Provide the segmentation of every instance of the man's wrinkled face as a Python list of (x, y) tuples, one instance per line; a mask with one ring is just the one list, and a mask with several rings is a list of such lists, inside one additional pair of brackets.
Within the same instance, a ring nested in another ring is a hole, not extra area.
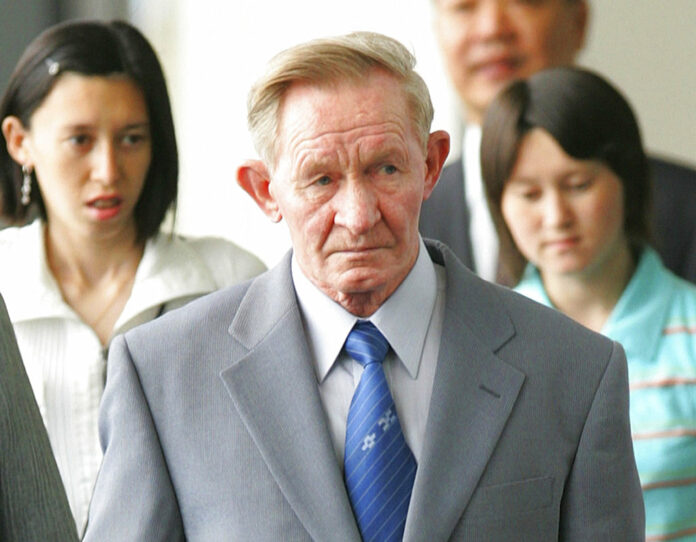
[(428, 162), (428, 150), (434, 137), (447, 138), (443, 131), (431, 136), (426, 146), (417, 135), (400, 82), (386, 73), (374, 71), (359, 82), (345, 81), (321, 86), (296, 83), (289, 88), (281, 103), (277, 161), (271, 175), (269, 190), (281, 216), (287, 221), (297, 262), (304, 273), (317, 287), (339, 302), (347, 296), (371, 294), (380, 302), (390, 295), (406, 276), (416, 260), (419, 248), (418, 221), (421, 203), (430, 194), (439, 173), (439, 166), (432, 172)]

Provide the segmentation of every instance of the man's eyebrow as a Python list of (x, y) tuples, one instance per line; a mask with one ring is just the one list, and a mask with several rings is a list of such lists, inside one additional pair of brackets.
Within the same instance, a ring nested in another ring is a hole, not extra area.
[(332, 153), (328, 152), (321, 152), (317, 153), (316, 150), (308, 149), (300, 153), (296, 172), (303, 176), (310, 176), (325, 171), (333, 166), (336, 160)]
[(370, 158), (372, 160), (377, 160), (389, 158), (393, 158), (395, 155), (400, 158), (404, 156), (406, 152), (405, 146), (399, 140), (398, 142), (392, 139), (377, 147), (378, 148), (361, 149), (361, 156)]

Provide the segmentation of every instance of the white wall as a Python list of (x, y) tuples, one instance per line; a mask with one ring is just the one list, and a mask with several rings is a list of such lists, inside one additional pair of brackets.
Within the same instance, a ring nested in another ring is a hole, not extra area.
[(696, 0), (593, 0), (590, 40), (580, 62), (607, 75), (627, 96), (640, 120), (646, 147), (650, 150), (692, 164), (696, 164)]
[[(434, 128), (447, 130), (458, 136), (455, 101), (447, 83), (432, 32), (430, 0), (178, 0), (131, 0), (131, 16), (155, 45), (163, 61), (171, 89), (181, 155), (180, 200), (177, 222), (179, 232), (198, 235), (211, 234), (227, 237), (259, 255), (269, 265), (274, 264), (290, 245), (284, 224), (272, 225), (235, 182), (235, 169), (245, 159), (255, 156), (246, 131), (246, 93), (270, 56), (288, 46), (311, 38), (359, 30), (376, 30), (401, 40), (417, 55), (417, 67), (430, 86), (436, 110)], [(642, 120), (648, 148), (696, 163), (696, 65), (690, 57), (696, 49), (691, 27), (696, 20), (696, 0), (594, 0), (592, 29), (582, 63), (606, 73), (623, 88)]]

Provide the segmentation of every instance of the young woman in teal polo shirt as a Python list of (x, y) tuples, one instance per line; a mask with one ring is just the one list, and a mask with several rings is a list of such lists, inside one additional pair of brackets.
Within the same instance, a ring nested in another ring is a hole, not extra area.
[(649, 217), (650, 174), (636, 119), (628, 103), (615, 88), (596, 74), (576, 68), (554, 68), (509, 86), (491, 105), (484, 123), (481, 149), (483, 174), (490, 205), (500, 233), (505, 271), (520, 279), (516, 290), (546, 305), (554, 307), (583, 324), (623, 344), (629, 364), (631, 422), (635, 455), (644, 493), (647, 540), (696, 540), (696, 287), (668, 271), (650, 244)]

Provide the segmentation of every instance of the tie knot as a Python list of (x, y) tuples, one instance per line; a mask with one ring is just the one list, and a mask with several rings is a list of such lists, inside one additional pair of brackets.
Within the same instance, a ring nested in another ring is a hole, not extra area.
[(389, 349), (389, 343), (377, 328), (370, 321), (359, 321), (349, 333), (345, 343), (345, 348), (349, 355), (364, 367), (371, 363), (382, 363)]

